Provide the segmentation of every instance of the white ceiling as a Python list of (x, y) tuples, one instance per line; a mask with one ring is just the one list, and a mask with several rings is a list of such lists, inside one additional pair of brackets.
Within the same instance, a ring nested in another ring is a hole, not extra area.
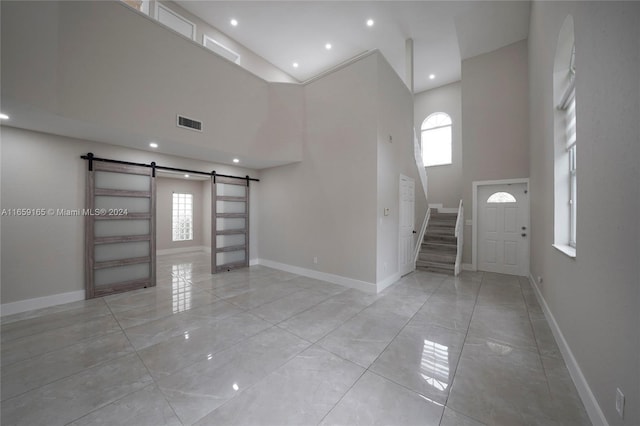
[[(405, 39), (414, 39), (414, 85), (416, 93), (453, 82), (461, 79), (461, 60), (494, 50), (527, 38), (530, 6), (529, 1), (312, 1), (308, 0), (288, 1), (192, 1), (178, 0), (178, 4), (242, 44), (300, 81), (304, 81), (365, 51), (379, 49), (401, 77), (405, 78)], [(229, 24), (232, 18), (240, 22), (235, 28)], [(366, 25), (367, 18), (376, 22), (371, 28)], [(325, 49), (325, 43), (332, 43), (331, 51)], [(428, 74), (435, 74), (436, 78), (430, 81)], [(293, 62), (299, 62), (299, 68), (293, 68)]]

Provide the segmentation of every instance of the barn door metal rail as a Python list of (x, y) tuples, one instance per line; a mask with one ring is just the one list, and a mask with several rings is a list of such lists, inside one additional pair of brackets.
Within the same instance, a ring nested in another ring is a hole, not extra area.
[(207, 172), (158, 165), (154, 162), (149, 164), (143, 163), (139, 163), (95, 157), (93, 153), (89, 153), (86, 155), (81, 155), (82, 159), (88, 160), (89, 171), (92, 170), (94, 161), (101, 162), (118, 164), (151, 168), (157, 170), (172, 171), (184, 173), (203, 175), (212, 177), (215, 183), (216, 177), (220, 177), (232, 179), (245, 180), (248, 186), (250, 181), (254, 181), (259, 182), (259, 179), (248, 176), (236, 176), (216, 173), (215, 171)]

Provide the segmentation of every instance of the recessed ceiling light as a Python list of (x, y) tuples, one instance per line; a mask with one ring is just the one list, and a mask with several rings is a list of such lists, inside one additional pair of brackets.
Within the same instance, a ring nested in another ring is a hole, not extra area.
[(300, 65), (296, 62), (295, 62), (292, 64), (294, 68), (298, 68), (299, 66)]
[(234, 158), (233, 161), (235, 163), (239, 163), (240, 160), (238, 158)]
[(375, 21), (373, 19), (369, 19), (366, 21), (366, 25), (370, 27), (372, 27), (374, 25)]
[(430, 74), (429, 77), (429, 79), (433, 80), (434, 78), (435, 80), (435, 75), (434, 74)]
[(150, 142), (152, 143), (149, 143), (149, 146), (152, 148), (158, 148), (158, 144), (154, 142)]
[(0, 113), (0, 119), (4, 120), (8, 120), (9, 118), (9, 116), (3, 113)]
[(238, 25), (238, 21), (235, 19), (231, 19), (230, 22), (231, 25), (235, 27), (236, 26)]
[(189, 174), (185, 174), (184, 176), (185, 178), (189, 178), (191, 176)]
[(332, 48), (332, 47), (331, 43), (326, 43), (325, 45), (325, 49), (327, 50), (331, 50)]

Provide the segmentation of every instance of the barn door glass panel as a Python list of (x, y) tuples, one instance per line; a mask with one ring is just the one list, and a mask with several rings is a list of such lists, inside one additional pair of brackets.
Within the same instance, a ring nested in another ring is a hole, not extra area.
[(86, 256), (85, 266), (86, 284), (86, 299), (155, 285), (155, 177), (151, 168), (93, 161), (88, 172), (87, 186), (86, 207), (92, 214), (85, 216), (85, 234)]
[(246, 181), (235, 179), (215, 177), (212, 186), (212, 273), (219, 272), (249, 266), (249, 187)]

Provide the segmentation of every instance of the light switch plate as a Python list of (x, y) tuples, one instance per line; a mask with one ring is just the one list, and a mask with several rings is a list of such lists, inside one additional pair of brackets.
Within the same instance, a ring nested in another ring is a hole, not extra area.
[(384, 208), (384, 216), (389, 216), (390, 212), (390, 208)]

